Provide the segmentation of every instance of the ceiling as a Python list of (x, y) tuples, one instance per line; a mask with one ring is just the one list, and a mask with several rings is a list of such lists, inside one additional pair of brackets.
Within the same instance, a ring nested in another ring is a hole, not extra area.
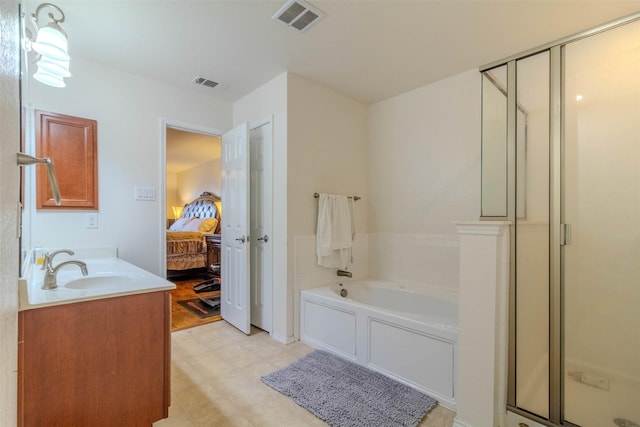
[[(326, 15), (303, 34), (270, 17), (286, 2), (265, 0), (176, 0), (172, 1), (130, 0), (54, 0), (67, 16), (62, 26), (68, 34), (72, 74), (74, 57), (80, 57), (230, 102), (236, 101), (283, 72), (293, 72), (365, 103), (373, 103), (450, 76), (555, 40), (629, 14), (640, 11), (640, 1), (518, 0), (427, 0), (421, 1), (309, 0)], [(223, 84), (213, 89), (192, 84), (197, 74)], [(30, 14), (39, 2), (28, 2), (26, 9)]]

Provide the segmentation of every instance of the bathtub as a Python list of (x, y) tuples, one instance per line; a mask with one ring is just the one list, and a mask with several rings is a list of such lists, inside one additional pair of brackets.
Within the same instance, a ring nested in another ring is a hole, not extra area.
[[(391, 283), (368, 281), (350, 281), (334, 285), (301, 291), (300, 318), (300, 339), (312, 347), (328, 351), (388, 376), (434, 397), (443, 405), (456, 410), (457, 347), (458, 325), (457, 304), (437, 297), (404, 289)], [(347, 291), (345, 298), (339, 293)]]

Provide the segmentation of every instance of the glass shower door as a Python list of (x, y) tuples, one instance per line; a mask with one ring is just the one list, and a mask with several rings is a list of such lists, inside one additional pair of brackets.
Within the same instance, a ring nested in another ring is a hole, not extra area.
[(562, 222), (566, 224), (566, 243), (561, 251), (564, 324), (563, 370), (564, 420), (582, 426), (640, 426), (640, 22), (636, 22), (564, 46), (564, 140), (562, 190)]
[(549, 51), (517, 61), (516, 165), (515, 236), (515, 327), (516, 331), (515, 350), (515, 380), (514, 387), (516, 407), (545, 419), (549, 417), (549, 204), (549, 112), (550, 60)]

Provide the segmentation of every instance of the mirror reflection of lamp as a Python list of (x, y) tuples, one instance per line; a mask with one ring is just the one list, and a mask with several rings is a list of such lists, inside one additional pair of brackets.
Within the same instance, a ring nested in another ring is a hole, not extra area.
[(183, 208), (182, 206), (173, 206), (172, 208), (174, 216), (174, 220), (175, 218), (176, 220), (180, 218)]
[[(38, 81), (47, 85), (55, 87), (65, 87), (65, 83), (64, 79), (71, 76), (69, 69), (70, 58), (68, 52), (68, 44), (66, 32), (58, 25), (64, 21), (65, 17), (64, 12), (57, 6), (51, 3), (42, 3), (37, 7), (35, 12), (31, 15), (32, 23), (36, 31), (35, 41), (33, 38), (33, 32), (25, 26), (24, 34), (25, 46), (26, 52), (34, 51), (38, 54), (36, 58), (37, 62), (37, 70), (33, 77)], [(53, 12), (49, 12), (48, 17), (52, 20), (48, 24), (39, 27), (38, 22), (40, 11), (46, 8), (52, 9), (60, 15), (60, 18), (55, 18)]]

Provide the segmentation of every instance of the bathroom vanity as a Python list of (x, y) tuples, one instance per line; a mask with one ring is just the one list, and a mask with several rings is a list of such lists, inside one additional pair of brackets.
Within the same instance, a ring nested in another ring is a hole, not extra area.
[(18, 378), (19, 383), (18, 412), (20, 426), (151, 426), (153, 422), (167, 417), (170, 398), (170, 293), (174, 284), (115, 258), (104, 260), (87, 260), (89, 274), (86, 278), (80, 275), (79, 269), (69, 266), (60, 271), (57, 288), (52, 290), (38, 289), (40, 273), (35, 268), (30, 278), (20, 284), (21, 309), (19, 313)]

